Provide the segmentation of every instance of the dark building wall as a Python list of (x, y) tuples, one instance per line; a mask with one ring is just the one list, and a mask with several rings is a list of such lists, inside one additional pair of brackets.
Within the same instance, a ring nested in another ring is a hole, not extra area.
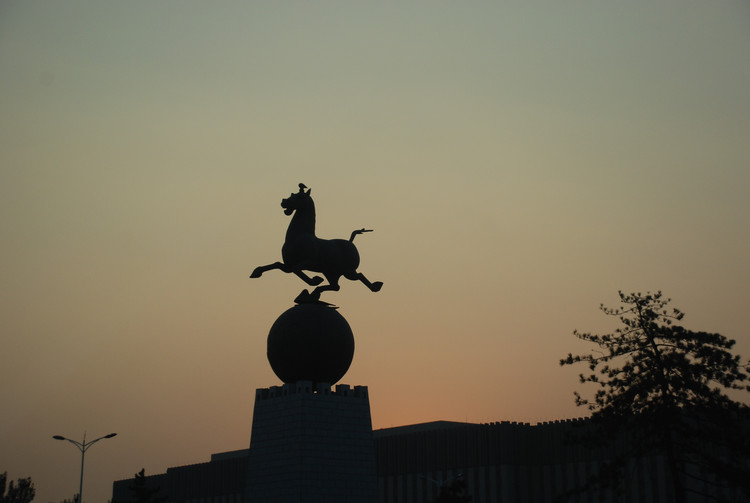
[[(158, 496), (165, 497), (167, 503), (241, 503), (244, 498), (245, 480), (247, 469), (247, 450), (243, 450), (212, 457), (211, 462), (169, 468), (166, 473), (146, 477), (147, 488), (159, 489)], [(135, 479), (114, 481), (112, 503), (126, 503), (134, 501), (134, 495), (130, 488), (134, 485)]]
[[(579, 435), (591, 426), (587, 420), (568, 420), (536, 424), (503, 422), (486, 424), (472, 424), (441, 421), (372, 431), (375, 459), (374, 468), (377, 472), (377, 495), (379, 503), (424, 503), (435, 499), (441, 484), (449, 483), (459, 476), (465, 480), (474, 503), (523, 502), (553, 502), (559, 496), (582, 483), (590, 476), (596, 474), (601, 462), (611, 457), (612, 451), (589, 448), (571, 441), (571, 435)], [(149, 485), (162, 488), (168, 503), (240, 503), (246, 493), (245, 481), (263, 473), (259, 465), (275, 456), (270, 450), (263, 450), (255, 440), (251, 449), (258, 449), (253, 461), (255, 468), (248, 468), (248, 450), (213, 455), (211, 462), (167, 469), (167, 473), (147, 477)], [(645, 457), (632, 460), (627, 467), (622, 500), (645, 503), (671, 501), (664, 460), (659, 457)], [(131, 499), (128, 487), (134, 483), (132, 479), (114, 482), (113, 503), (123, 503)], [(589, 491), (568, 500), (580, 502), (613, 502), (612, 494)], [(743, 501), (736, 491), (693, 481), (694, 488), (708, 494), (721, 490), (732, 501)], [(244, 503), (280, 500), (265, 493), (250, 499), (245, 495)], [(368, 449), (361, 445), (357, 447), (342, 436), (337, 442), (342, 449)], [(687, 500), (691, 503), (715, 500), (693, 493)], [(289, 467), (288, 480), (293, 480), (295, 468)], [(321, 426), (306, 425), (308, 434)], [(628, 442), (628, 438), (619, 438), (614, 446)], [(253, 429), (253, 436), (260, 435), (260, 430)], [(355, 503), (366, 500), (351, 498)]]
[[(131, 488), (135, 487), (135, 478), (116, 481), (113, 484), (113, 490), (112, 503), (127, 503), (135, 500), (135, 496)], [(158, 496), (167, 497), (163, 489), (166, 484), (167, 473), (162, 474), (146, 476), (145, 479), (147, 489), (158, 490)]]
[(207, 463), (167, 469), (165, 484), (162, 489), (168, 495), (171, 502), (183, 502), (187, 503), (197, 500), (213, 501), (219, 503), (240, 503), (244, 497), (245, 480), (247, 469), (247, 450), (243, 450), (244, 456), (213, 460)]
[[(634, 440), (622, 434), (607, 448), (593, 447), (576, 440), (591, 430), (592, 424), (587, 420), (567, 420), (536, 424), (503, 422), (486, 424), (436, 422), (374, 431), (379, 484), (379, 502), (384, 503), (421, 503), (433, 500), (442, 484), (447, 484), (459, 477), (465, 480), (472, 503), (521, 502), (554, 502), (596, 475), (604, 462), (612, 459), (615, 452)], [(622, 482), (619, 501), (651, 503), (672, 501), (665, 460), (660, 456), (644, 456), (628, 460)], [(687, 466), (693, 475), (683, 480), (689, 490), (687, 503), (717, 501), (716, 496), (723, 496), (726, 501), (744, 501), (737, 487), (731, 488), (711, 480), (694, 466)], [(564, 500), (576, 502), (607, 502), (616, 500), (612, 488), (592, 488)]]
[(532, 426), (526, 423), (512, 423), (508, 422), (485, 424), (438, 422), (374, 431), (381, 503), (407, 503), (428, 501), (436, 497), (440, 486), (460, 477), (466, 481), (468, 491), (475, 503), (506, 501), (552, 501), (554, 497), (572, 488), (592, 473), (603, 453), (572, 446), (567, 440), (570, 432), (586, 426), (584, 421), (563, 421)]

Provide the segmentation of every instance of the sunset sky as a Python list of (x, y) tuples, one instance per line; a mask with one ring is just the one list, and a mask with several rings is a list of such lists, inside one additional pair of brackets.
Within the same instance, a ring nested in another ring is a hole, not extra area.
[(685, 313), (687, 328), (717, 332), (737, 340), (736, 352), (749, 359), (748, 309), (750, 276), (750, 6), (746, 1), (487, 2), (202, 2), (171, 2), (1, 2), (0, 13), (0, 469), (13, 478), (32, 476), (40, 503), (56, 503), (77, 493), (80, 456), (73, 446), (50, 438), (57, 433), (78, 440), (118, 432), (86, 453), (85, 503), (107, 503), (115, 480), (208, 460), (212, 453), (249, 447), (254, 390), (279, 384), (264, 355), (269, 327), (305, 286), (298, 278), (273, 270), (259, 279), (247, 278), (254, 267), (278, 260), (288, 221), (279, 203), (303, 182), (313, 190), (321, 238), (347, 237), (357, 227), (375, 230), (356, 239), (362, 260), (360, 271), (385, 285), (379, 294), (351, 281), (322, 298), (337, 304), (354, 331), (357, 351), (344, 383), (369, 386), (374, 428), (438, 420), (481, 422), (509, 420), (534, 422), (585, 415), (572, 401), (580, 369), (558, 366), (560, 357), (589, 349), (571, 331), (609, 331), (617, 325), (597, 308), (617, 305), (617, 291), (662, 291)]

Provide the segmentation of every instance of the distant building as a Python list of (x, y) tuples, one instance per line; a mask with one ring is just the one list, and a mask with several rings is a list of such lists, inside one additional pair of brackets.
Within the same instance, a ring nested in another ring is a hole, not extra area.
[[(503, 422), (486, 424), (478, 424), (441, 421), (375, 430), (374, 437), (380, 503), (424, 503), (435, 498), (441, 484), (447, 484), (458, 477), (463, 478), (474, 503), (520, 502), (551, 502), (595, 474), (601, 462), (609, 453), (599, 450), (589, 450), (568, 441), (570, 434), (588, 427), (587, 420), (566, 420), (536, 424)], [(160, 488), (168, 503), (242, 503), (246, 490), (246, 477), (249, 449), (212, 455), (210, 462), (167, 469), (167, 473), (147, 477), (148, 486)], [(657, 456), (631, 461), (623, 489), (624, 501), (651, 502), (670, 501), (664, 461)], [(130, 498), (132, 479), (114, 482), (112, 503), (126, 503)], [(571, 501), (611, 501), (606, 495), (587, 493)], [(709, 501), (692, 495), (690, 502)], [(711, 491), (709, 486), (696, 489)]]
[[(248, 455), (248, 449), (212, 454), (210, 462), (168, 468), (165, 474), (147, 475), (146, 480), (148, 488), (158, 488), (160, 491), (157, 496), (167, 497), (165, 503), (242, 503), (244, 499), (244, 492)], [(131, 488), (136, 480), (132, 478), (113, 482), (112, 503), (125, 503), (133, 500)]]
[[(434, 422), (375, 431), (377, 465), (381, 503), (413, 503), (430, 501), (436, 497), (440, 486), (460, 477), (466, 481), (467, 492), (475, 503), (517, 502), (550, 502), (574, 488), (595, 473), (606, 452), (587, 450), (570, 442), (570, 434), (587, 427), (587, 420), (567, 420), (536, 424), (508, 422), (484, 424), (448, 422)], [(626, 488), (625, 501), (652, 502), (664, 501), (666, 493), (663, 477), (654, 477), (660, 470), (660, 464), (653, 460), (644, 460), (636, 466)], [(600, 498), (589, 499), (590, 495), (580, 501), (600, 501)]]

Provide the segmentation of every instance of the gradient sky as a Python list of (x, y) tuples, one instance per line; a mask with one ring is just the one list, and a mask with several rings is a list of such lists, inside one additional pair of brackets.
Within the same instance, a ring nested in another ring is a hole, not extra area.
[(559, 358), (588, 348), (572, 336), (573, 329), (607, 331), (616, 325), (597, 308), (618, 303), (617, 291), (663, 290), (686, 315), (688, 328), (719, 332), (738, 341), (736, 353), (750, 357), (747, 310), (750, 276), (750, 7), (744, 1), (622, 2), (0, 2), (0, 332), (0, 471), (35, 480), (38, 503), (55, 503), (77, 492), (80, 459), (73, 446), (50, 439), (56, 433), (76, 439), (119, 433), (88, 451), (84, 495), (86, 503), (106, 503), (114, 480), (209, 460), (210, 454), (249, 446), (254, 389), (280, 384), (264, 357), (267, 329), (305, 285), (276, 270), (257, 280), (247, 279), (253, 267), (278, 260), (288, 220), (278, 204), (302, 182), (313, 189), (320, 237), (347, 237), (355, 227), (376, 230), (357, 239), (363, 273), (386, 284), (379, 294), (351, 282), (323, 299), (337, 303), (356, 334), (355, 359), (343, 382), (369, 386), (374, 428), (437, 420), (532, 422), (585, 415), (573, 403), (579, 369), (558, 367)]

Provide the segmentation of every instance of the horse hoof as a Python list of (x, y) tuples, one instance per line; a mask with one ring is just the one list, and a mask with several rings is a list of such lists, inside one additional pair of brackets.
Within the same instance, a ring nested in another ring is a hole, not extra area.
[(295, 303), (298, 304), (318, 302), (320, 298), (320, 294), (318, 291), (317, 293), (313, 291), (312, 293), (308, 292), (307, 290), (303, 290), (294, 300)]
[(312, 286), (316, 286), (323, 282), (323, 278), (319, 276), (314, 276), (316, 277), (311, 278), (310, 285)]
[(380, 291), (383, 285), (383, 282), (376, 282), (372, 284), (372, 290), (373, 292), (377, 292)]
[(252, 278), (256, 278), (261, 277), (262, 273), (263, 272), (259, 271), (259, 268), (256, 268), (249, 277)]

